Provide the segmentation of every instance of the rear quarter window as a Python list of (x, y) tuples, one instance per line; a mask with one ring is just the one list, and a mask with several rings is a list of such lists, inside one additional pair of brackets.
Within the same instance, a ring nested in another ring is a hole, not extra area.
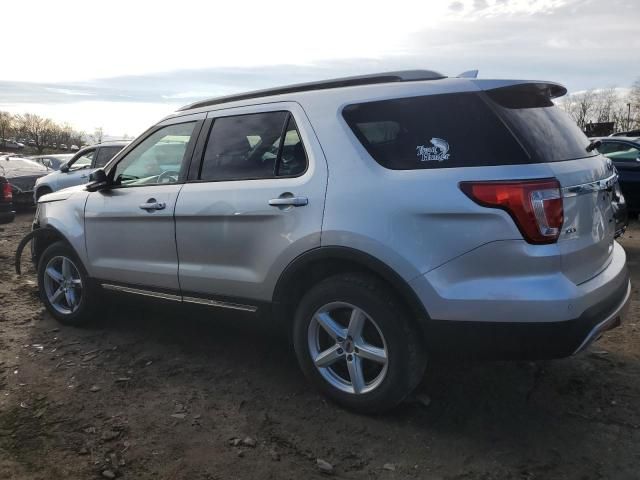
[(530, 162), (530, 158), (499, 117), (477, 93), (473, 92), (403, 98), (349, 105), (343, 109), (343, 117), (353, 132), (371, 156), (381, 165), (387, 168), (399, 170), (445, 168), (518, 164)]

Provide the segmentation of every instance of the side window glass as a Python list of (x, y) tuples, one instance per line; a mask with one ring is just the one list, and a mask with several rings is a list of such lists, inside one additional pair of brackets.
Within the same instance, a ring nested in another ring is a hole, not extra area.
[(117, 146), (104, 146), (106, 147), (101, 147), (98, 151), (94, 165), (94, 168), (101, 168), (105, 166), (123, 147)]
[(173, 183), (177, 182), (184, 159), (185, 153), (195, 127), (195, 121), (163, 127), (149, 136), (128, 153), (116, 166), (113, 178), (115, 183), (124, 186), (138, 186), (143, 185)]
[(600, 153), (614, 161), (636, 161), (638, 158), (639, 150), (630, 145), (622, 143), (608, 142), (601, 145), (598, 149)]
[(288, 117), (288, 112), (270, 112), (264, 113), (216, 118), (210, 132), (204, 156), (199, 179), (208, 181), (273, 178), (275, 174), (276, 161), (278, 157), (278, 151), (285, 122)]
[(305, 171), (307, 167), (307, 159), (304, 147), (299, 134), (295, 120), (291, 115), (286, 129), (280, 160), (278, 164), (277, 176), (292, 176), (299, 175)]
[(92, 163), (93, 158), (95, 154), (95, 150), (91, 150), (80, 157), (70, 166), (70, 171), (73, 171), (81, 169), (90, 167)]

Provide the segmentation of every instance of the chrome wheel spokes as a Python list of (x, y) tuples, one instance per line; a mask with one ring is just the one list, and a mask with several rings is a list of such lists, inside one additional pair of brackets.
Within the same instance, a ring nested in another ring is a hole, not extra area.
[(318, 309), (308, 328), (308, 345), (313, 362), (323, 378), (336, 388), (349, 393), (358, 394), (368, 393), (380, 385), (386, 375), (388, 363), (388, 356), (386, 342), (379, 328), (372, 318), (361, 309), (353, 305), (342, 302), (333, 302)]
[(70, 314), (76, 311), (81, 301), (83, 287), (81, 277), (78, 269), (71, 259), (63, 256), (57, 256), (49, 260), (44, 272), (44, 288), (48, 301), (55, 310), (63, 314)]

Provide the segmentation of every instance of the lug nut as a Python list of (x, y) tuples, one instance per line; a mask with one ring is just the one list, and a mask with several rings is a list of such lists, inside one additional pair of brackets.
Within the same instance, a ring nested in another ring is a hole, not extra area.
[(348, 361), (352, 361), (353, 359), (353, 357), (350, 353), (348, 356), (347, 354), (347, 359)]
[(338, 354), (343, 354), (343, 352), (344, 352), (342, 348), (339, 348), (337, 351)]

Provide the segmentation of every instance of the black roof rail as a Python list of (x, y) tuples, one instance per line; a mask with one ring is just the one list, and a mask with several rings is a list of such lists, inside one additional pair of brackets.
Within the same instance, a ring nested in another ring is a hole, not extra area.
[(237, 101), (289, 93), (338, 88), (351, 86), (412, 81), (433, 80), (441, 79), (446, 77), (438, 72), (427, 70), (405, 70), (339, 78), (314, 82), (310, 82), (254, 91), (210, 99), (197, 102), (191, 104), (180, 108), (178, 111), (182, 111)]

